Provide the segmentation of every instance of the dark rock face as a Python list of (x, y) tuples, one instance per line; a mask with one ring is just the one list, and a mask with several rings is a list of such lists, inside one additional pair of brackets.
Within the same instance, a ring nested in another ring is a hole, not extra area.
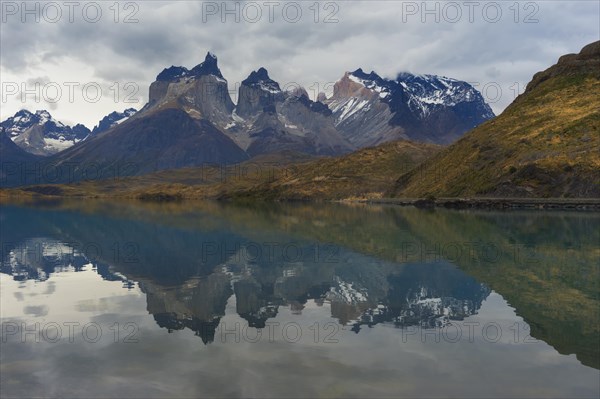
[(310, 100), (307, 96), (303, 95), (298, 97), (298, 101), (310, 110), (316, 112), (325, 116), (332, 116), (332, 111), (323, 103), (318, 101), (316, 102)]
[(164, 69), (156, 78), (157, 81), (169, 81), (176, 80), (183, 77), (187, 76), (189, 74), (189, 70), (184, 67), (172, 66), (172, 67)]
[(270, 78), (266, 69), (261, 67), (257, 71), (253, 71), (246, 79), (242, 81), (239, 91), (238, 103), (236, 109), (236, 114), (244, 118), (252, 117), (266, 109), (270, 109), (276, 102), (280, 102), (285, 99), (285, 95), (281, 90), (279, 84)]
[(224, 79), (218, 67), (217, 62), (217, 57), (208, 51), (204, 62), (194, 67), (190, 72), (190, 76), (197, 77), (208, 75), (213, 75), (219, 77), (220, 79)]
[(277, 91), (281, 91), (279, 84), (273, 80), (269, 77), (268, 72), (264, 67), (261, 67), (256, 71), (251, 72), (249, 76), (242, 82), (243, 85), (250, 86), (257, 86), (263, 88), (267, 90)]

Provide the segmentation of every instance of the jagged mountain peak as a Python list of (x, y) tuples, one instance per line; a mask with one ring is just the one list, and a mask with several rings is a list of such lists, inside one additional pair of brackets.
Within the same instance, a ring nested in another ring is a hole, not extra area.
[(264, 67), (260, 67), (257, 71), (252, 71), (248, 77), (243, 81), (242, 80), (242, 85), (261, 88), (262, 89), (270, 92), (275, 93), (281, 92), (280, 86), (277, 82), (270, 78), (268, 72)]
[(9, 118), (1, 124), (6, 128), (10, 135), (15, 136), (15, 132), (20, 131), (20, 128), (28, 128), (35, 125), (44, 125), (49, 122), (50, 124), (60, 128), (66, 126), (61, 122), (53, 118), (47, 110), (38, 110), (34, 113), (33, 113), (25, 109), (17, 111), (14, 116)]
[(156, 78), (157, 81), (172, 81), (187, 77), (198, 77), (208, 75), (213, 75), (224, 80), (224, 78), (218, 67), (218, 60), (216, 56), (209, 51), (206, 55), (204, 61), (190, 70), (182, 66), (172, 66), (163, 70)]
[(33, 113), (26, 109), (22, 109), (15, 113), (13, 117), (6, 119), (9, 120), (16, 125), (25, 126), (30, 126), (35, 124), (42, 125), (47, 122), (51, 122), (59, 126), (65, 126), (62, 122), (55, 120), (47, 110), (37, 110)]
[(440, 75), (422, 74), (415, 74), (408, 72), (399, 72), (396, 78), (396, 82), (400, 84), (404, 83), (410, 85), (428, 85), (432, 87), (447, 87), (451, 85), (468, 86), (467, 82), (460, 81), (456, 79)]
[(207, 75), (212, 75), (216, 76), (221, 79), (225, 79), (222, 74), (218, 67), (218, 61), (216, 56), (209, 51), (206, 55), (204, 62), (196, 66), (190, 71), (190, 75), (196, 77)]
[(243, 83), (245, 82), (248, 83), (256, 83), (262, 81), (271, 81), (270, 76), (269, 78), (268, 72), (264, 67), (260, 67), (258, 70), (254, 71), (251, 72), (247, 79), (245, 79)]

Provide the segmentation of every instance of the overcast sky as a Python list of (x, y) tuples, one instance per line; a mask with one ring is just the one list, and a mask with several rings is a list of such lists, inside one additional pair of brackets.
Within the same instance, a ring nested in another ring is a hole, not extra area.
[(313, 97), (320, 91), (331, 92), (331, 85), (345, 73), (359, 67), (392, 78), (401, 71), (423, 74), (438, 74), (467, 81), (479, 88), (497, 114), (507, 106), (535, 73), (555, 63), (560, 55), (577, 52), (586, 44), (600, 38), (599, 1), (563, 1), (509, 2), (444, 2), (358, 1), (240, 2), (220, 2), (180, 1), (167, 2), (151, 1), (123, 2), (107, 1), (87, 2), (28, 2), (25, 10), (22, 1), (1, 1), (0, 78), (2, 85), (0, 120), (4, 120), (20, 109), (47, 109), (58, 119), (70, 124), (80, 122), (91, 128), (105, 114), (130, 107), (141, 108), (147, 100), (149, 85), (163, 68), (173, 65), (192, 67), (201, 62), (208, 50), (218, 56), (220, 68), (234, 97), (236, 85), (252, 71), (263, 65), (282, 86), (302, 84)]

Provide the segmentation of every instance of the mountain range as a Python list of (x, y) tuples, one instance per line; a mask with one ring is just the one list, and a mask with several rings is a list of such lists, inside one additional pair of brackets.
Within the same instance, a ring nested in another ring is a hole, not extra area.
[[(70, 166), (72, 180), (89, 180), (80, 169), (94, 164), (96, 180), (107, 176), (97, 172), (118, 170), (124, 164), (132, 168), (115, 180), (32, 190), (39, 193), (59, 192), (63, 195), (88, 196), (119, 196), (141, 198), (226, 198), (244, 200), (267, 199), (350, 199), (391, 197), (408, 198), (455, 197), (600, 198), (600, 41), (585, 46), (579, 53), (562, 56), (555, 65), (534, 75), (524, 92), (500, 115), (478, 125), (449, 145), (434, 145), (431, 141), (447, 142), (461, 135), (461, 130), (493, 115), (478, 93), (468, 85), (448, 78), (401, 74), (394, 80), (381, 78), (373, 72), (366, 74), (360, 70), (344, 74), (329, 98), (319, 94), (318, 101), (311, 101), (304, 90), (283, 91), (263, 67), (253, 72), (241, 84), (237, 104), (233, 103), (215, 57), (209, 53), (203, 63), (190, 70), (179, 66), (165, 69), (150, 87), (150, 101), (143, 109), (123, 122), (50, 157), (34, 160), (59, 168)], [(242, 178), (204, 178), (207, 164), (216, 175), (239, 173), (225, 165), (234, 163), (245, 170), (254, 162), (259, 168)], [(28, 155), (17, 146), (3, 140), (2, 158), (26, 162)], [(18, 172), (3, 180), (4, 185), (36, 184), (18, 179)], [(261, 167), (280, 160), (280, 167), (270, 173), (262, 173)], [(434, 127), (443, 120), (463, 122), (442, 124), (448, 129), (435, 133)], [(125, 175), (144, 175), (129, 180)]]
[(70, 147), (86, 139), (91, 135), (95, 135), (109, 129), (117, 124), (121, 123), (135, 113), (135, 109), (131, 108), (121, 112), (113, 112), (105, 117), (91, 130), (81, 124), (71, 127), (53, 118), (47, 110), (39, 110), (34, 113), (27, 110), (20, 110), (13, 116), (0, 123), (0, 127), (5, 129), (11, 139), (20, 147), (31, 154), (45, 156), (53, 155)]
[(284, 91), (263, 66), (252, 72), (240, 84), (237, 105), (231, 99), (227, 83), (218, 66), (217, 57), (209, 52), (203, 62), (191, 69), (175, 66), (164, 69), (150, 86), (148, 103), (138, 112), (130, 109), (104, 117), (92, 131), (79, 124), (72, 128), (52, 119), (47, 111), (39, 111), (35, 114), (23, 110), (2, 123), (12, 140), (21, 148), (33, 154), (48, 156), (43, 163), (54, 168), (63, 168), (69, 165), (69, 176), (75, 180), (90, 178), (84, 169), (92, 163), (98, 170), (95, 176), (106, 176), (108, 171), (126, 163), (130, 166), (126, 174), (143, 174), (166, 169), (203, 165), (209, 163), (227, 164), (241, 162), (258, 156), (285, 152), (321, 156), (337, 156), (363, 148), (399, 139), (445, 144), (454, 140), (478, 124), (493, 117), (493, 113), (480, 94), (468, 83), (442, 77), (402, 73), (394, 80), (382, 78), (374, 72), (366, 75), (361, 69), (346, 73), (336, 84), (330, 99), (321, 93), (316, 101), (311, 100), (304, 88)]
[[(241, 173), (233, 169), (216, 168), (210, 172), (218, 178), (205, 178), (207, 169), (194, 167), (149, 174), (131, 179), (123, 179), (59, 187), (63, 196), (115, 196), (164, 199), (181, 198), (221, 198), (241, 200), (327, 200), (396, 198), (550, 198), (600, 198), (600, 41), (584, 46), (580, 53), (562, 56), (555, 65), (534, 75), (526, 89), (501, 115), (478, 126), (450, 145), (444, 146), (402, 139), (335, 157), (323, 158), (305, 157), (294, 162), (294, 152), (277, 168), (261, 166), (262, 160), (278, 160), (274, 156), (254, 158), (239, 165), (241, 170), (252, 170), (252, 173)], [(260, 104), (281, 109), (292, 99), (305, 98), (279, 92), (275, 83), (266, 81), (266, 71), (256, 71), (248, 83), (250, 94), (253, 84), (273, 91), (276, 96), (260, 98), (251, 103), (241, 99), (242, 115), (255, 115)], [(320, 101), (306, 104), (316, 107), (327, 106)], [(106, 133), (107, 137), (123, 127), (118, 127)], [(384, 92), (365, 82), (376, 92)], [(185, 119), (187, 113), (177, 108)], [(232, 144), (236, 136), (230, 131)], [(232, 178), (220, 178), (224, 173)], [(347, 80), (352, 81), (351, 74), (347, 74)]]

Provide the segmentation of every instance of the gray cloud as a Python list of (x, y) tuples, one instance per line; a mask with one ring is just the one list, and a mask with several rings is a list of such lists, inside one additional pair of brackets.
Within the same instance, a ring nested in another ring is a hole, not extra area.
[[(306, 86), (321, 87), (338, 79), (346, 71), (361, 67), (391, 78), (401, 71), (438, 74), (477, 83), (479, 88), (495, 84), (502, 89), (501, 97), (491, 104), (497, 114), (513, 100), (514, 94), (510, 87), (524, 87), (534, 73), (551, 65), (564, 53), (575, 52), (599, 37), (599, 3), (584, 1), (562, 2), (521, 2), (518, 16), (508, 3), (479, 2), (471, 23), (465, 3), (456, 2), (462, 14), (458, 19), (445, 2), (427, 2), (428, 10), (439, 9), (438, 15), (422, 13), (422, 2), (362, 2), (348, 1), (338, 2), (337, 23), (324, 23), (323, 19), (334, 9), (321, 6), (316, 24), (313, 2), (301, 2), (302, 16), (297, 23), (287, 22), (282, 14), (283, 2), (275, 9), (274, 22), (268, 21), (268, 9), (262, 1), (240, 3), (240, 7), (262, 6), (262, 16), (257, 23), (246, 22), (242, 12), (239, 24), (229, 14), (224, 24), (220, 16), (203, 13), (210, 4), (197, 1), (174, 2), (136, 2), (138, 23), (123, 23), (123, 19), (134, 9), (124, 9), (125, 2), (120, 3), (119, 22), (115, 23), (112, 2), (102, 3), (103, 17), (96, 23), (86, 22), (80, 11), (75, 13), (73, 24), (67, 20), (67, 9), (63, 7), (63, 18), (52, 24), (42, 18), (37, 24), (30, 15), (24, 23), (21, 15), (7, 15), (4, 11), (0, 39), (0, 74), (3, 82), (26, 83), (33, 76), (46, 76), (52, 82), (96, 82), (104, 87), (135, 81), (140, 89), (141, 102), (146, 100), (148, 86), (163, 68), (173, 65), (192, 67), (202, 61), (207, 49), (219, 55), (220, 68), (232, 87), (260, 66), (265, 66), (281, 84), (296, 82)], [(82, 122), (92, 127), (104, 114), (132, 106), (105, 96), (97, 103), (88, 103), (81, 98), (56, 104), (55, 117), (68, 122)], [(22, 102), (13, 96), (3, 102), (0, 118), (4, 119), (21, 108), (35, 108), (40, 105)], [(499, 4), (503, 15), (494, 23), (494, 4)], [(528, 16), (538, 22), (524, 23)], [(221, 7), (222, 1), (210, 3)]]

